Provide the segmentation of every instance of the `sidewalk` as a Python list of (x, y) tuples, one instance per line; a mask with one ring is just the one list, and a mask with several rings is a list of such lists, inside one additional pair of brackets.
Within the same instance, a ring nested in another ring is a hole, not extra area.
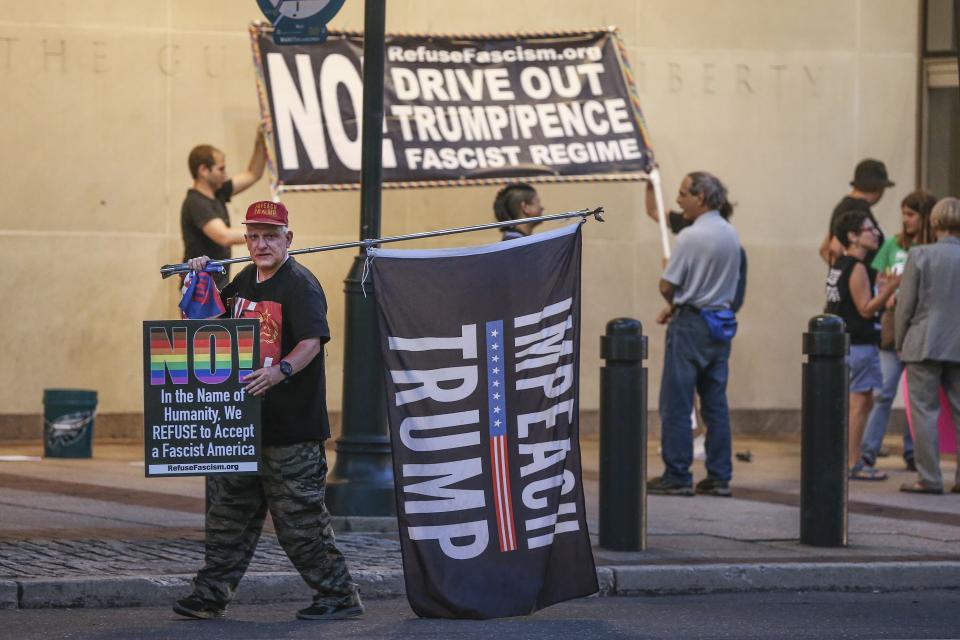
[[(734, 498), (649, 496), (648, 501), (648, 550), (641, 552), (613, 552), (597, 548), (598, 441), (591, 437), (582, 442), (584, 479), (589, 522), (603, 595), (782, 590), (878, 590), (960, 588), (960, 494), (936, 496), (899, 493), (898, 486), (913, 478), (895, 454), (879, 463), (891, 476), (886, 483), (850, 483), (849, 547), (834, 550), (799, 545), (799, 441), (738, 438), (734, 442), (735, 451), (752, 451), (752, 463), (735, 461)], [(144, 478), (141, 444), (96, 444), (91, 460), (0, 461), (0, 608), (143, 606), (168, 604), (189, 591), (189, 580), (203, 561), (203, 478)], [(393, 519), (339, 519), (338, 540), (366, 597), (401, 595), (404, 589), (396, 527)], [(238, 602), (265, 602), (308, 599), (310, 595), (268, 528), (236, 597)], [(0, 444), (0, 455), (38, 456), (42, 446), (37, 442)], [(662, 470), (655, 441), (650, 441), (650, 475)], [(945, 460), (942, 469), (951, 487), (955, 460)], [(702, 463), (694, 465), (697, 479), (704, 475)]]

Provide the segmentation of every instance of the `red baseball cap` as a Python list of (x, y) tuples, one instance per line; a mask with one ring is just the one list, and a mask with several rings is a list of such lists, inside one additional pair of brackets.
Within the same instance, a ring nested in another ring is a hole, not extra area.
[(286, 208), (282, 203), (269, 201), (258, 201), (253, 203), (248, 207), (243, 224), (264, 224), (282, 226), (288, 226), (288, 212)]

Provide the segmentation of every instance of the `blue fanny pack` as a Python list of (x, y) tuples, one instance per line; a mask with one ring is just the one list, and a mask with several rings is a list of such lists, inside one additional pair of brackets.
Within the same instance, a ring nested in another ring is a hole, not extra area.
[(736, 334), (737, 330), (737, 322), (736, 317), (733, 311), (729, 309), (709, 310), (705, 309), (701, 309), (700, 314), (707, 324), (711, 337), (715, 340), (721, 342), (730, 342)]

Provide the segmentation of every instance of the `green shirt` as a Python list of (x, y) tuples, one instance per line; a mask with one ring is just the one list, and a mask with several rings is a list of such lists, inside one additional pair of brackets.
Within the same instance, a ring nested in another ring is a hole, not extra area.
[(885, 240), (871, 264), (872, 268), (881, 273), (888, 271), (896, 267), (902, 268), (906, 263), (908, 254), (908, 250), (900, 247), (895, 236)]

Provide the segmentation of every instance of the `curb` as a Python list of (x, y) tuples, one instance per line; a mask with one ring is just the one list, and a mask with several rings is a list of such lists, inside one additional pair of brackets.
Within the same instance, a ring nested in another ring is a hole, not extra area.
[(340, 533), (399, 533), (397, 516), (382, 517), (378, 516), (331, 516), (331, 523), (335, 532)]
[(665, 595), (731, 592), (794, 591), (902, 591), (938, 589), (960, 589), (960, 562), (876, 562), (872, 563), (822, 563), (726, 564), (683, 566), (674, 565), (654, 566), (620, 566), (608, 567), (614, 572), (614, 595)]
[(14, 609), (18, 608), (18, 594), (19, 586), (17, 582), (9, 580), (0, 580), (0, 610), (7, 609)]
[[(867, 564), (845, 563), (818, 563), (604, 566), (596, 568), (600, 591), (594, 597), (617, 596), (698, 594), (730, 592), (811, 591), (913, 591), (935, 589), (960, 589), (960, 562), (881, 562)], [(0, 609), (64, 608), (69, 607), (99, 608), (165, 606), (189, 593), (193, 574), (185, 575), (9, 580), (0, 581)], [(248, 573), (238, 588), (235, 602), (242, 604), (260, 604), (311, 600), (311, 591), (296, 572)], [(356, 570), (353, 574), (365, 598), (398, 597), (406, 593), (402, 570)]]
[[(193, 574), (160, 576), (118, 576), (112, 577), (48, 579), (47, 578), (0, 582), (0, 608), (13, 609), (65, 608), (69, 607), (96, 608), (167, 606), (191, 593)], [(258, 604), (295, 601), (308, 602), (312, 597), (312, 591), (297, 572), (265, 572), (246, 574), (238, 588), (233, 602), (241, 604)], [(404, 595), (405, 591), (402, 570), (360, 570), (352, 572), (354, 579), (360, 586), (362, 594), (369, 598), (395, 597)]]

